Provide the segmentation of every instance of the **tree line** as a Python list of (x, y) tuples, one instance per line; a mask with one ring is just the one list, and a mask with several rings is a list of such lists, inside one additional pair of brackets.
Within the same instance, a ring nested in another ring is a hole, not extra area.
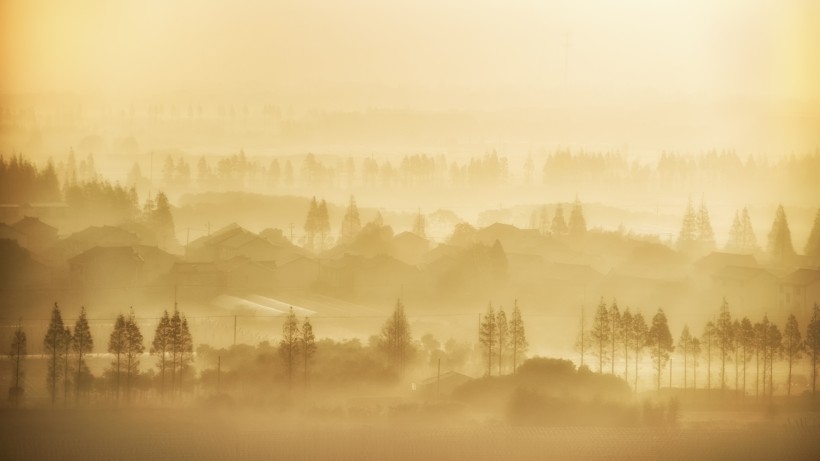
[[(774, 394), (774, 367), (777, 360), (783, 359), (787, 365), (786, 394), (791, 396), (793, 369), (804, 354), (808, 354), (811, 379), (811, 393), (816, 394), (817, 360), (820, 353), (820, 306), (814, 305), (810, 320), (803, 335), (794, 314), (789, 315), (782, 330), (765, 315), (760, 321), (754, 323), (748, 318), (733, 318), (728, 303), (724, 300), (715, 320), (706, 323), (700, 335), (694, 333), (685, 325), (676, 344), (669, 329), (665, 313), (659, 308), (648, 325), (641, 312), (633, 314), (628, 308), (621, 312), (615, 299), (609, 306), (601, 297), (588, 331), (582, 316), (579, 346), (583, 366), (588, 354), (597, 359), (597, 371), (603, 374), (607, 363), (611, 375), (621, 374), (615, 368), (618, 361), (623, 363), (623, 378), (637, 390), (639, 368), (643, 353), (648, 350), (656, 376), (656, 389), (660, 391), (663, 374), (676, 351), (683, 362), (683, 391), (690, 387), (689, 371), (692, 371), (691, 389), (698, 389), (697, 373), (704, 359), (706, 367), (706, 390), (713, 390), (713, 367), (718, 366), (719, 389), (726, 391), (731, 384), (730, 378), (734, 377), (734, 391), (742, 396), (747, 394), (747, 381), (754, 361), (754, 384), (756, 396)], [(630, 363), (634, 364), (632, 377), (629, 371)], [(733, 363), (734, 373), (730, 375)]]

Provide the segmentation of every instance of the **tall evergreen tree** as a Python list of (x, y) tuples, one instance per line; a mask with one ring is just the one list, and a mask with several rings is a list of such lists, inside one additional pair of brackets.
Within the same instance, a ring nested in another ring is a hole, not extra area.
[(779, 205), (770, 231), (768, 235), (768, 244), (767, 249), (770, 257), (776, 262), (782, 262), (791, 258), (795, 255), (788, 223), (786, 215), (782, 205)]
[(820, 208), (818, 208), (810, 234), (805, 246), (804, 252), (807, 258), (808, 258), (816, 264), (820, 264)]
[(109, 339), (108, 352), (115, 354), (115, 360), (111, 363), (115, 374), (115, 385), (117, 402), (119, 400), (121, 385), (121, 380), (122, 364), (121, 357), (126, 351), (127, 347), (126, 320), (124, 315), (119, 314), (115, 322), (114, 327)]
[(706, 387), (708, 392), (711, 392), (712, 386), (711, 387), (712, 355), (712, 350), (717, 338), (716, 327), (713, 322), (709, 321), (705, 326), (701, 341), (705, 349), (706, 354), (707, 376), (707, 383)]
[(172, 344), (172, 335), (171, 320), (167, 310), (165, 310), (157, 326), (153, 340), (151, 344), (150, 353), (158, 358), (157, 366), (160, 372), (160, 392), (161, 398), (164, 398), (166, 369), (169, 367), (169, 355)]
[(55, 406), (57, 393), (57, 383), (62, 374), (65, 370), (62, 369), (62, 359), (64, 358), (65, 342), (66, 342), (65, 331), (60, 309), (57, 303), (54, 304), (49, 325), (43, 344), (48, 360), (47, 382), (50, 393), (52, 407)]
[(170, 205), (168, 198), (163, 192), (159, 192), (149, 219), (149, 223), (156, 234), (162, 248), (166, 248), (175, 241), (175, 227)]
[(492, 360), (495, 348), (498, 342), (498, 332), (495, 314), (491, 302), (488, 306), (487, 310), (481, 320), (479, 330), (479, 343), (482, 345), (486, 355), (487, 361), (487, 376), (491, 376), (492, 366)]
[(306, 390), (308, 385), (309, 364), (316, 352), (317, 348), (312, 326), (307, 317), (306, 317), (301, 329), (301, 348), (304, 361), (304, 386)]
[(63, 361), (64, 359), (63, 368), (63, 403), (66, 407), (68, 403), (68, 396), (70, 384), (71, 384), (70, 377), (69, 357), (73, 346), (73, 336), (69, 327), (64, 327), (63, 354)]
[(380, 341), (381, 348), (386, 354), (389, 363), (399, 374), (403, 374), (407, 362), (413, 352), (412, 343), (412, 337), (409, 324), (404, 311), (404, 306), (400, 298), (398, 299), (393, 313), (383, 326)]
[(27, 354), (27, 339), (21, 325), (18, 325), (13, 335), (9, 354), (13, 367), (12, 385), (9, 390), (9, 397), (15, 406), (19, 406), (22, 400), (24, 393), (24, 375), (22, 367), (22, 363)]
[(300, 340), (301, 342), (299, 327), (297, 319), (292, 307), (291, 307), (284, 321), (282, 329), (282, 338), (280, 342), (279, 352), (285, 364), (288, 378), (288, 386), (292, 389), (292, 378), (296, 365), (296, 361), (300, 352)]
[(729, 237), (726, 244), (725, 249), (731, 252), (744, 252), (743, 241), (743, 228), (739, 214), (736, 210), (729, 233)]
[(647, 344), (648, 326), (642, 314), (639, 312), (632, 317), (632, 332), (633, 346), (635, 357), (634, 375), (635, 391), (637, 394), (638, 384), (638, 379), (640, 366), (641, 354)]
[(691, 341), (690, 352), (692, 358), (693, 378), (693, 389), (697, 391), (697, 372), (700, 361), (700, 357), (702, 352), (702, 348), (700, 339), (695, 336), (693, 336)]
[(611, 330), (609, 335), (610, 341), (610, 351), (611, 357), (610, 361), (611, 369), (611, 373), (614, 377), (615, 373), (615, 366), (617, 351), (616, 343), (620, 340), (623, 334), (623, 330), (620, 312), (616, 300), (613, 300), (609, 310), (609, 322)]
[(742, 211), (742, 247), (744, 252), (753, 253), (758, 250), (758, 244), (747, 208), (745, 206)]
[(134, 379), (139, 373), (139, 360), (141, 355), (145, 349), (143, 342), (143, 337), (140, 331), (132, 307), (128, 316), (125, 320), (124, 336), (125, 340), (125, 346), (124, 351), (126, 366), (126, 401), (130, 402), (131, 396), (132, 384)]
[(742, 351), (743, 372), (742, 387), (742, 395), (746, 396), (747, 363), (751, 360), (755, 346), (755, 337), (754, 327), (750, 320), (745, 316), (740, 323), (740, 328), (738, 332), (740, 344)]
[(318, 214), (318, 205), (315, 195), (311, 200), (304, 226), (305, 235), (304, 242), (305, 248), (312, 251), (314, 248), (315, 239), (319, 224), (318, 223), (319, 219)]
[(806, 349), (810, 360), (811, 376), (812, 397), (816, 397), (816, 383), (818, 371), (818, 357), (820, 357), (820, 305), (815, 302), (813, 306), (811, 317), (807, 328), (805, 342)]
[(80, 395), (87, 386), (90, 376), (84, 357), (93, 351), (93, 341), (84, 306), (82, 306), (80, 315), (75, 323), (73, 342), (73, 350), (76, 356), (77, 362), (77, 366), (75, 384), (75, 401), (79, 404)]
[(556, 207), (555, 214), (552, 221), (551, 230), (552, 234), (557, 236), (560, 235), (566, 235), (569, 230), (564, 217), (562, 205), (559, 203)]
[(510, 323), (510, 347), (512, 347), (513, 373), (517, 372), (518, 356), (525, 352), (528, 345), (526, 338), (524, 325), (519, 307), (516, 299)]
[(340, 234), (341, 234), (340, 243), (347, 244), (353, 241), (361, 230), (361, 222), (358, 208), (354, 197), (351, 195), (349, 203), (344, 215), (341, 225)]
[(677, 241), (678, 250), (685, 251), (691, 250), (698, 238), (699, 229), (698, 216), (695, 212), (690, 198), (688, 202), (686, 211), (683, 218)]
[(774, 392), (774, 385), (773, 381), (774, 369), (773, 367), (775, 359), (781, 356), (783, 348), (783, 342), (782, 344), (783, 337), (777, 325), (774, 322), (770, 322), (767, 337), (768, 364), (769, 390), (769, 397), (773, 396)]
[(670, 358), (670, 353), (674, 350), (672, 337), (668, 327), (667, 319), (662, 309), (659, 309), (653, 318), (652, 323), (647, 336), (647, 341), (656, 371), (657, 375), (657, 390), (660, 391), (661, 375), (663, 370)]
[(330, 233), (330, 225), (327, 205), (325, 200), (322, 200), (317, 209), (317, 226), (316, 231), (319, 243), (319, 249), (320, 251), (324, 250), (327, 239)]
[(509, 327), (505, 313), (502, 307), (499, 307), (499, 311), (496, 315), (496, 320), (498, 336), (498, 374), (499, 376), (503, 375), (503, 367), (505, 355), (507, 352), (506, 347), (509, 342)]
[(714, 249), (715, 245), (715, 240), (710, 218), (705, 202), (701, 201), (698, 217), (698, 239), (701, 249), (708, 250)]
[(574, 237), (579, 237), (585, 235), (587, 231), (587, 227), (581, 203), (576, 195), (576, 198), (571, 211), (569, 221), (569, 234)]
[(687, 386), (688, 359), (691, 352), (691, 346), (693, 338), (689, 330), (688, 325), (685, 324), (678, 342), (678, 351), (683, 355), (684, 371), (683, 388), (685, 393)]
[(418, 236), (425, 239), (427, 238), (426, 229), (426, 220), (424, 215), (419, 210), (413, 222), (412, 232)]
[(802, 353), (805, 347), (799, 328), (797, 319), (793, 313), (787, 319), (784, 331), (784, 348), (788, 364), (787, 395), (790, 396), (792, 384), (792, 370), (794, 362), (802, 357)]
[(715, 328), (715, 333), (717, 337), (717, 341), (720, 352), (721, 362), (721, 390), (725, 390), (726, 384), (726, 363), (728, 355), (732, 348), (733, 336), (732, 320), (727, 301), (724, 298), (721, 306), (720, 311)]
[(597, 308), (593, 321), (592, 329), (589, 336), (593, 347), (593, 355), (598, 357), (599, 363), (598, 372), (602, 374), (604, 362), (608, 356), (608, 348), (611, 342), (612, 328), (610, 320), (609, 312), (602, 297)]
[(631, 339), (633, 332), (633, 317), (628, 307), (621, 315), (619, 333), (620, 331), (619, 340), (623, 347), (624, 373), (624, 380), (629, 381), (629, 348), (631, 344)]

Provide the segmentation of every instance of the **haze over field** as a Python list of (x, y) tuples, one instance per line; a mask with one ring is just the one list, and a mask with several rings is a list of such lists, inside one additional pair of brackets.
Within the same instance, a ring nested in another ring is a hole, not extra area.
[(810, 0), (708, 1), (270, 1), (0, 0), (0, 342), (8, 353), (0, 362), (0, 387), (9, 391), (0, 408), (0, 459), (170, 458), (225, 459), (533, 459), (548, 451), (561, 458), (815, 459), (820, 451), (817, 381), (820, 330), (820, 4)]

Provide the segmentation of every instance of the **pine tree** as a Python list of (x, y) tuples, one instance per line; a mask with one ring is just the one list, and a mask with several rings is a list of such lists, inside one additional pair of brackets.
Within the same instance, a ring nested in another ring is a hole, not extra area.
[(75, 385), (75, 400), (78, 404), (82, 389), (87, 387), (87, 382), (90, 377), (84, 358), (84, 354), (90, 354), (93, 350), (93, 340), (88, 323), (84, 306), (83, 306), (79, 317), (75, 323), (73, 342), (73, 350), (77, 357), (77, 365)]
[(307, 317), (306, 317), (301, 329), (301, 346), (304, 363), (304, 386), (306, 390), (308, 385), (309, 364), (316, 352), (317, 348), (312, 326)]
[(139, 357), (144, 351), (143, 337), (136, 322), (133, 307), (125, 320), (124, 335), (124, 352), (126, 364), (126, 401), (130, 402), (131, 394), (132, 381), (139, 373)]
[(678, 343), (678, 351), (682, 354), (683, 358), (684, 366), (684, 384), (683, 388), (685, 393), (687, 386), (688, 358), (691, 351), (691, 346), (693, 338), (689, 330), (688, 325), (685, 325), (681, 333)]
[(419, 210), (414, 220), (413, 225), (412, 232), (423, 239), (427, 239), (426, 230), (426, 220), (424, 215)]
[(551, 227), (551, 231), (553, 235), (566, 235), (569, 230), (564, 217), (562, 205), (559, 203), (556, 207), (555, 214), (552, 221)]
[(401, 300), (398, 299), (393, 313), (383, 326), (380, 341), (380, 347), (386, 354), (389, 363), (400, 375), (403, 374), (406, 363), (412, 353), (412, 338), (409, 324), (404, 311), (404, 306)]
[(510, 324), (510, 347), (512, 347), (513, 373), (517, 373), (518, 356), (526, 351), (528, 344), (526, 338), (524, 326), (517, 300), (515, 300), (514, 307)]
[(621, 316), (620, 321), (620, 330), (619, 340), (623, 346), (624, 372), (624, 379), (628, 384), (629, 376), (629, 372), (628, 368), (629, 364), (629, 348), (631, 344), (633, 332), (633, 317), (628, 307)]
[(744, 252), (743, 239), (743, 227), (740, 218), (739, 213), (735, 211), (733, 222), (729, 234), (729, 238), (725, 247), (726, 251), (737, 252)]
[(350, 200), (341, 224), (341, 235), (340, 239), (342, 244), (347, 244), (352, 242), (361, 230), (361, 222), (358, 208), (354, 197), (351, 195)]
[(768, 362), (769, 390), (769, 394), (770, 398), (774, 394), (773, 377), (774, 371), (773, 367), (775, 358), (781, 357), (783, 347), (782, 340), (783, 338), (780, 330), (774, 322), (770, 322), (767, 337)]
[(757, 241), (747, 208), (744, 207), (742, 211), (742, 248), (744, 252), (753, 253), (758, 251), (758, 245)]
[(820, 264), (820, 209), (819, 207), (808, 239), (805, 246), (804, 252), (807, 258), (816, 264)]
[(491, 376), (492, 366), (492, 360), (495, 348), (498, 342), (498, 332), (495, 313), (494, 312), (492, 304), (490, 303), (485, 314), (481, 319), (479, 331), (479, 343), (483, 346), (487, 359), (487, 376)]
[(64, 353), (66, 339), (65, 334), (65, 330), (59, 306), (55, 303), (52, 310), (50, 323), (44, 341), (44, 349), (48, 357), (48, 362), (47, 383), (50, 390), (52, 408), (55, 405), (57, 393), (57, 383), (59, 379), (64, 371), (61, 366)]
[(320, 251), (324, 250), (325, 245), (330, 232), (330, 227), (327, 204), (325, 200), (322, 200), (317, 209), (317, 227), (316, 231), (318, 235), (319, 243), (319, 249)]
[(623, 333), (622, 323), (618, 305), (616, 300), (614, 300), (609, 310), (609, 323), (611, 330), (609, 336), (611, 344), (610, 349), (611, 358), (610, 362), (611, 368), (611, 374), (615, 376), (615, 366), (617, 351), (616, 343), (620, 340)]
[(715, 248), (715, 239), (707, 207), (702, 200), (700, 207), (698, 218), (698, 239), (701, 249), (710, 250)]
[(574, 237), (579, 237), (585, 235), (587, 231), (586, 223), (581, 203), (576, 195), (576, 198), (572, 208), (569, 220), (569, 234)]
[(318, 204), (315, 196), (311, 199), (310, 205), (304, 226), (305, 236), (305, 248), (312, 251), (314, 248), (314, 243), (319, 224), (318, 209)]
[(642, 314), (639, 312), (632, 317), (632, 333), (633, 345), (635, 356), (634, 378), (635, 386), (635, 392), (637, 393), (638, 386), (639, 366), (641, 357), (641, 353), (647, 344), (648, 326)]
[(678, 250), (685, 251), (691, 250), (698, 238), (699, 228), (698, 217), (695, 212), (690, 198), (683, 219), (677, 241)]
[(813, 306), (811, 318), (806, 331), (805, 345), (811, 364), (811, 375), (812, 397), (816, 397), (816, 380), (818, 372), (818, 357), (820, 357), (820, 306), (816, 302)]
[(727, 301), (724, 297), (715, 328), (716, 335), (721, 358), (721, 390), (725, 390), (726, 380), (726, 365), (727, 355), (732, 348), (733, 336), (732, 320)]
[(716, 325), (710, 321), (705, 326), (701, 341), (705, 348), (707, 363), (707, 383), (706, 387), (708, 392), (711, 392), (712, 386), (711, 387), (712, 355), (712, 350), (716, 340)]
[(180, 313), (181, 319), (179, 333), (179, 339), (177, 342), (179, 351), (177, 364), (178, 368), (179, 384), (178, 388), (181, 393), (183, 381), (190, 367), (193, 360), (193, 340), (189, 329), (189, 325), (184, 314)]
[(767, 249), (770, 256), (775, 262), (783, 262), (793, 257), (795, 253), (792, 243), (788, 222), (782, 205), (779, 205), (770, 231), (768, 235), (768, 244)]
[(593, 346), (593, 355), (597, 356), (599, 360), (598, 372), (602, 374), (604, 362), (608, 355), (608, 349), (611, 339), (612, 329), (609, 314), (602, 297), (597, 308), (593, 322), (592, 329), (589, 336)]
[(755, 348), (754, 327), (748, 318), (745, 317), (741, 320), (739, 332), (741, 348), (742, 348), (743, 373), (742, 388), (743, 390), (742, 395), (746, 395), (747, 364), (751, 359)]
[(792, 370), (794, 361), (798, 360), (802, 357), (802, 353), (805, 347), (799, 328), (797, 319), (793, 313), (788, 317), (784, 332), (784, 348), (788, 363), (787, 395), (790, 396), (792, 384)]
[(661, 375), (664, 367), (669, 360), (670, 354), (674, 349), (672, 337), (668, 327), (667, 319), (662, 309), (659, 309), (653, 318), (652, 323), (647, 336), (647, 341), (657, 374), (657, 390), (660, 391)]
[(115, 321), (114, 328), (109, 339), (108, 352), (115, 354), (115, 359), (112, 363), (116, 378), (115, 385), (117, 402), (119, 398), (121, 386), (121, 381), (120, 379), (122, 368), (121, 356), (126, 352), (126, 340), (126, 321), (124, 316), (120, 314)]
[(163, 399), (164, 397), (166, 371), (168, 367), (168, 360), (172, 342), (172, 335), (171, 320), (167, 310), (165, 310), (157, 326), (150, 350), (150, 353), (158, 358), (157, 366), (160, 372), (160, 394)]
[(162, 248), (166, 248), (175, 241), (175, 227), (172, 213), (171, 212), (170, 204), (167, 197), (163, 192), (159, 192), (156, 199), (153, 209), (151, 213), (149, 222), (156, 234)]
[(22, 367), (22, 363), (27, 354), (27, 337), (20, 324), (13, 334), (9, 355), (13, 365), (14, 375), (12, 379), (12, 386), (9, 390), (9, 396), (15, 406), (19, 406), (22, 400), (24, 392), (24, 375)]
[(63, 342), (63, 361), (64, 359), (63, 368), (63, 398), (64, 396), (63, 403), (67, 407), (70, 382), (70, 375), (69, 360), (70, 352), (73, 346), (73, 336), (69, 327), (65, 326), (63, 333), (64, 337)]
[(300, 333), (297, 319), (291, 307), (284, 321), (282, 329), (282, 338), (280, 342), (279, 352), (284, 362), (287, 373), (289, 388), (292, 388), (292, 379), (297, 360), (300, 350)]
[(509, 327), (505, 313), (502, 307), (499, 307), (499, 311), (496, 315), (497, 332), (498, 340), (498, 375), (502, 377), (503, 373), (504, 354), (506, 353), (506, 347), (509, 342)]
[(699, 338), (693, 336), (691, 343), (691, 348), (690, 348), (693, 365), (693, 389), (697, 391), (697, 372), (700, 360), (702, 349), (701, 342)]

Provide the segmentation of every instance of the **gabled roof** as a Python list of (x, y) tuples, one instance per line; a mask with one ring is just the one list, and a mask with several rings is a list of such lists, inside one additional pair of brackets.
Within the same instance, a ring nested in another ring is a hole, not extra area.
[(765, 277), (773, 280), (777, 279), (774, 275), (762, 268), (752, 267), (726, 266), (716, 271), (712, 276), (713, 278), (717, 279), (744, 283), (755, 279), (759, 277)]
[(743, 254), (719, 252), (711, 252), (710, 254), (701, 258), (694, 263), (694, 266), (699, 269), (709, 271), (715, 271), (727, 266), (744, 267), (757, 267), (759, 264), (752, 254)]
[(58, 229), (43, 222), (39, 218), (27, 216), (10, 226), (19, 231), (28, 235), (39, 233), (52, 233), (56, 234)]
[(820, 269), (801, 268), (781, 278), (781, 283), (788, 285), (805, 286), (820, 282)]
[(122, 246), (127, 245), (135, 245), (140, 243), (139, 237), (133, 233), (119, 227), (104, 225), (106, 226), (91, 226), (78, 232), (73, 233), (63, 240), (85, 242), (99, 244), (114, 244)]
[[(471, 381), (475, 378), (450, 370), (440, 374), (440, 382), (450, 381), (455, 382), (464, 382)], [(431, 385), (435, 385), (439, 380), (439, 376), (434, 376), (429, 378), (425, 379), (420, 382), (420, 385), (424, 386)]]
[(97, 246), (69, 259), (69, 263), (73, 265), (84, 265), (97, 262), (103, 263), (120, 262), (132, 262), (140, 264), (144, 261), (131, 246), (119, 246), (113, 247)]

